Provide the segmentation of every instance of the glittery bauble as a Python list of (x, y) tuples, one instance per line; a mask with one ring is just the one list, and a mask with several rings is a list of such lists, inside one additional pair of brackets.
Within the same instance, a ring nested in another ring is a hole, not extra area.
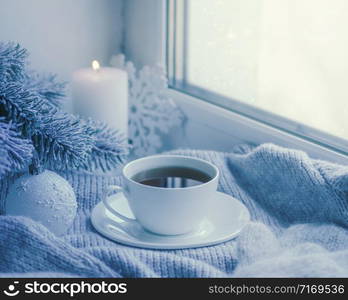
[(9, 215), (23, 216), (28, 217), (44, 225), (51, 231), (57, 235), (61, 235), (65, 233), (71, 225), (76, 215), (77, 204), (75, 194), (70, 184), (64, 178), (53, 172), (47, 170), (37, 175), (25, 175), (19, 178), (11, 185), (6, 201), (6, 214)]

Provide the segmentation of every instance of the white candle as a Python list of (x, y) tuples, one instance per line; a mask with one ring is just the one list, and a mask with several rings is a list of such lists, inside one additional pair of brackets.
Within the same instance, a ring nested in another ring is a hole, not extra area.
[(127, 136), (128, 130), (128, 77), (126, 72), (120, 69), (107, 67), (100, 67), (98, 61), (92, 61), (92, 68), (80, 69), (74, 72), (72, 78), (72, 92), (74, 112), (75, 113), (85, 117), (90, 117), (97, 120), (101, 120), (107, 122), (109, 126), (119, 130)]

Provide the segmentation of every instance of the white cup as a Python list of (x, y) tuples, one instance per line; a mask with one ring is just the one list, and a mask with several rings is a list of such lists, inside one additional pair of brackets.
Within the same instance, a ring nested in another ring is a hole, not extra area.
[[(122, 191), (127, 199), (130, 207), (136, 219), (129, 218), (116, 211), (110, 204), (110, 198), (103, 196), (103, 202), (106, 208), (113, 214), (128, 223), (137, 223), (147, 230), (154, 233), (164, 235), (175, 235), (187, 233), (197, 229), (206, 216), (216, 193), (219, 176), (219, 172), (218, 168), (209, 162), (201, 159), (184, 156), (172, 155), (156, 155), (138, 159), (128, 163), (123, 168), (122, 173), (124, 180), (123, 187), (113, 185), (108, 188), (114, 193)], [(142, 171), (165, 167), (181, 167), (194, 169), (205, 173), (211, 180), (194, 186), (174, 188), (162, 187), (156, 187), (139, 183), (131, 178)]]

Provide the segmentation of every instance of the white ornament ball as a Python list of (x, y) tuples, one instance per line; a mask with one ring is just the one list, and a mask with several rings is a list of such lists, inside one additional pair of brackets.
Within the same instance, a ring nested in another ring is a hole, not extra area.
[(49, 230), (57, 235), (61, 235), (65, 233), (71, 225), (76, 215), (77, 204), (74, 191), (70, 184), (62, 177), (51, 171), (46, 170), (38, 175), (24, 175), (17, 179), (10, 187), (8, 195), (6, 199), (6, 205), (5, 210), (7, 215), (23, 216), (28, 217), (46, 226)]

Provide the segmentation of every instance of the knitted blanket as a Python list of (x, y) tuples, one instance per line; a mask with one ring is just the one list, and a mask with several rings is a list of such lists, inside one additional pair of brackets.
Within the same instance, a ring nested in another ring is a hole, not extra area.
[[(249, 151), (225, 153), (187, 150), (175, 153), (203, 158), (217, 165), (221, 172), (219, 187), (220, 191), (231, 195), (243, 202), (250, 210), (252, 220), (236, 239), (218, 245), (202, 248), (178, 250), (152, 250), (129, 247), (111, 241), (98, 234), (91, 225), (90, 218), (91, 209), (96, 205), (108, 184), (121, 184), (121, 178), (72, 173), (61, 174), (72, 184), (76, 192), (79, 206), (78, 213), (73, 225), (65, 236), (57, 237), (41, 225), (27, 218), (4, 216), (0, 216), (0, 267), (1, 277), (26, 277), (30, 276), (49, 277), (307, 277), (348, 277), (348, 167), (311, 159), (303, 152), (281, 148), (270, 144), (265, 144)], [(0, 191), (0, 195), (4, 200), (8, 183), (3, 182)]]

